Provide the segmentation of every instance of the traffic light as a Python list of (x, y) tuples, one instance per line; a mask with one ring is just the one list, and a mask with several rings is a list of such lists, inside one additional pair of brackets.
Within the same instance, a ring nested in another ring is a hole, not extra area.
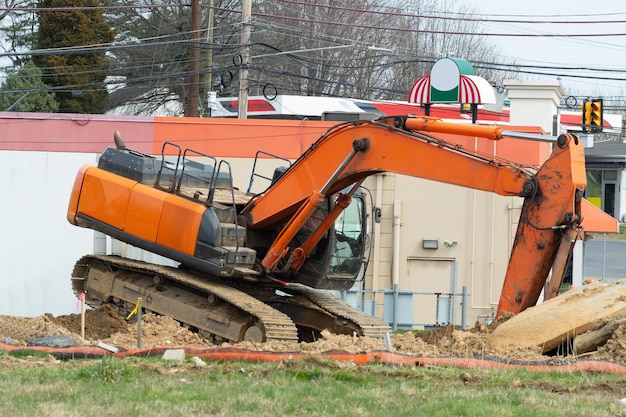
[(601, 133), (603, 129), (603, 99), (594, 99), (592, 100), (585, 100), (582, 107), (582, 129), (584, 133)]

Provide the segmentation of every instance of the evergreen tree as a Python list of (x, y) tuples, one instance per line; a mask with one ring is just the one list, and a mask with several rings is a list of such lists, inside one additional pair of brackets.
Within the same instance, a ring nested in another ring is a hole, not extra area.
[(8, 110), (24, 112), (57, 112), (60, 105), (56, 102), (54, 93), (49, 92), (42, 80), (42, 71), (31, 61), (29, 61), (16, 72), (8, 75), (5, 81), (2, 85), (0, 96), (0, 110)]
[[(36, 48), (42, 50), (65, 48), (57, 54), (43, 54), (34, 56), (35, 63), (42, 69), (44, 82), (56, 90), (61, 112), (88, 113), (103, 113), (106, 108), (108, 92), (104, 83), (107, 73), (105, 50), (95, 46), (110, 43), (114, 38), (114, 32), (104, 18), (101, 10), (88, 10), (84, 9), (101, 5), (95, 0), (41, 0), (38, 5), (39, 28)], [(44, 10), (47, 8), (77, 8), (74, 10)]]

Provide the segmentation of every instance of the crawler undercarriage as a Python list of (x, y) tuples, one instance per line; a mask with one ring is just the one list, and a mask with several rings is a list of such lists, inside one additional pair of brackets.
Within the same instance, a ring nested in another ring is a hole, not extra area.
[(142, 299), (143, 310), (167, 316), (196, 331), (203, 337), (216, 343), (250, 341), (260, 343), (274, 340), (291, 341), (312, 341), (318, 338), (323, 329), (338, 334), (378, 337), (389, 331), (389, 326), (381, 320), (358, 311), (326, 291), (313, 289), (299, 284), (289, 284), (281, 287), (252, 285), (239, 281), (216, 280), (193, 271), (147, 263), (114, 256), (90, 255), (82, 258), (76, 263), (72, 277), (73, 288), (76, 294), (85, 293), (87, 305), (97, 308), (106, 302), (124, 316), (132, 310), (138, 298)]

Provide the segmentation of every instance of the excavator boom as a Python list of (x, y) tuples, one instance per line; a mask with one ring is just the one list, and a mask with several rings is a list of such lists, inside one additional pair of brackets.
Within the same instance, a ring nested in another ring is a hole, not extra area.
[[(312, 146), (264, 195), (252, 201), (242, 212), (248, 228), (265, 228), (278, 224), (286, 224), (268, 251), (261, 264), (270, 270), (287, 254), (288, 244), (325, 197), (378, 172), (392, 172), (496, 193), (505, 196), (517, 196), (525, 198), (498, 309), (498, 315), (505, 311), (517, 313), (536, 303), (551, 270), (560, 247), (564, 248), (558, 259), (563, 263), (569, 258), (573, 247), (571, 241), (581, 222), (581, 201), (586, 185), (584, 150), (577, 137), (568, 134), (558, 137), (552, 154), (539, 170), (489, 155), (482, 154), (424, 133), (430, 131), (480, 137), (497, 140), (505, 136), (525, 136), (494, 126), (461, 125), (428, 118), (399, 118), (395, 117), (372, 122), (350, 123), (332, 129)], [(287, 264), (296, 269), (314, 245), (308, 244), (293, 250)], [(562, 264), (555, 269), (560, 276), (552, 278), (552, 287), (560, 285), (565, 268)]]
[[(536, 185), (533, 168), (460, 146), (424, 132), (413, 131), (408, 128), (415, 118), (384, 118), (373, 122), (348, 123), (333, 128), (308, 149), (280, 179), (261, 196), (251, 201), (242, 212), (246, 219), (248, 227), (262, 229), (283, 223), (314, 190), (321, 190), (325, 186), (324, 195), (332, 194), (368, 176), (381, 172), (392, 172), (496, 193), (505, 196), (526, 196), (532, 193)], [(432, 120), (430, 124), (415, 125), (425, 129), (429, 126), (437, 126), (436, 132), (445, 132), (447, 128), (454, 133), (462, 132), (466, 135), (496, 139), (503, 129), (493, 126), (465, 126), (460, 130), (457, 124)]]

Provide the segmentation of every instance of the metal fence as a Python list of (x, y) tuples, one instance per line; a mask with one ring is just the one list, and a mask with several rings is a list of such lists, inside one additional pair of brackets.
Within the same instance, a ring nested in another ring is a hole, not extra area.
[[(365, 313), (376, 316), (381, 296), (383, 303), (383, 320), (388, 323), (393, 330), (404, 329), (408, 330), (421, 327), (428, 329), (450, 325), (457, 325), (467, 329), (467, 302), (468, 298), (467, 287), (463, 286), (461, 293), (422, 292), (407, 290), (400, 290), (396, 284), (392, 289), (386, 289), (375, 291), (370, 290), (352, 289), (345, 291), (336, 292), (337, 296), (353, 307)], [(423, 303), (426, 299), (431, 306), (434, 306), (434, 312), (427, 309), (424, 313), (424, 321), (418, 322), (414, 321), (416, 307)], [(460, 302), (460, 319), (458, 316), (456, 307)]]

